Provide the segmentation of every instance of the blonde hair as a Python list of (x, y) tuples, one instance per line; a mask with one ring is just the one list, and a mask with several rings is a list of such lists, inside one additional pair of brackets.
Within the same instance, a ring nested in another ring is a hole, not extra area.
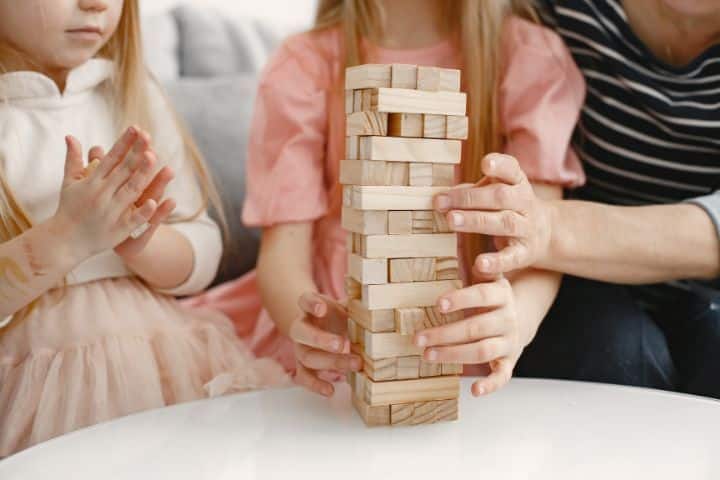
[[(116, 121), (119, 134), (128, 125), (137, 125), (153, 134), (153, 113), (149, 108), (149, 100), (148, 86), (154, 80), (144, 65), (140, 24), (140, 9), (138, 0), (125, 0), (117, 29), (100, 51), (99, 56), (113, 61), (116, 68), (111, 87), (111, 95), (115, 102)], [(190, 220), (197, 217), (209, 207), (214, 208), (223, 230), (226, 240), (228, 229), (223, 206), (219, 192), (197, 146), (167, 98), (164, 98), (176, 121), (174, 127), (178, 129), (183, 142), (186, 154), (190, 159), (201, 190), (202, 201), (198, 209), (190, 218), (174, 220), (177, 222)], [(32, 220), (15, 197), (5, 177), (4, 171), (0, 168), (0, 243), (6, 242), (32, 228)], [(0, 45), (0, 73), (4, 72), (3, 57), (20, 54)], [(33, 302), (15, 316), (26, 317), (37, 302)]]
[[(498, 103), (498, 90), (503, 64), (501, 43), (504, 24), (509, 15), (515, 15), (534, 21), (538, 21), (533, 0), (453, 0), (445, 2), (447, 10), (443, 16), (456, 23), (451, 27), (455, 32), (460, 43), (464, 83), (467, 87), (468, 98), (469, 138), (466, 144), (465, 160), (461, 166), (462, 182), (476, 183), (482, 177), (481, 160), (486, 154), (501, 150), (503, 142)], [(340, 27), (343, 33), (343, 47), (346, 67), (364, 63), (360, 46), (362, 36), (382, 37), (383, 28), (383, 12), (377, 0), (319, 0), (314, 31)], [(466, 266), (472, 266), (475, 258), (485, 246), (485, 239), (477, 235), (465, 235), (463, 257)]]

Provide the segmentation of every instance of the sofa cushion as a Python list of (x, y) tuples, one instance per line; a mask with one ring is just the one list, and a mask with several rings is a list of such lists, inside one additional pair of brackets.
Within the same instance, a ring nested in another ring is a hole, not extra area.
[(245, 191), (245, 164), (251, 118), (256, 87), (255, 75), (233, 75), (210, 78), (183, 78), (164, 84), (179, 113), (184, 119), (204, 156), (221, 192), (229, 223), (231, 244), (226, 246), (226, 252), (215, 284), (236, 278), (254, 267), (258, 251), (259, 233), (242, 225), (241, 214)]

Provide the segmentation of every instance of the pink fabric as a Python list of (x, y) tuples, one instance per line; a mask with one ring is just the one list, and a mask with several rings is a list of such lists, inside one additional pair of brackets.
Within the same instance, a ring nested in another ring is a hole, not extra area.
[[(264, 73), (259, 88), (248, 158), (247, 197), (243, 217), (245, 224), (266, 227), (281, 223), (314, 221), (314, 273), (316, 283), (321, 292), (337, 298), (344, 298), (343, 281), (346, 270), (345, 233), (340, 226), (341, 188), (338, 182), (339, 162), (344, 154), (344, 104), (342, 92), (336, 88), (342, 67), (339, 50), (340, 31), (297, 35), (287, 40), (276, 54)], [(579, 185), (584, 179), (580, 165), (566, 149), (583, 99), (584, 87), (583, 79), (558, 37), (547, 30), (526, 21), (511, 19), (504, 44), (507, 66), (501, 89), (501, 110), (506, 129), (507, 151), (518, 158), (532, 179), (566, 185)], [(267, 312), (261, 310), (254, 272), (189, 301), (193, 305), (207, 305), (223, 311), (234, 321), (238, 335), (249, 341), (255, 355), (277, 358), (289, 371), (295, 367), (290, 342), (279, 334)], [(368, 63), (402, 63), (460, 68), (460, 55), (453, 42), (448, 41), (428, 48), (413, 50), (392, 50), (364, 44)]]
[(289, 385), (290, 380), (281, 366), (269, 359), (256, 359), (234, 335), (232, 324), (219, 312), (182, 307), (174, 298), (154, 293), (136, 278), (118, 278), (73, 285), (43, 295), (35, 309), (26, 319), (16, 320), (0, 333), (0, 458), (67, 432), (142, 410), (234, 392)]

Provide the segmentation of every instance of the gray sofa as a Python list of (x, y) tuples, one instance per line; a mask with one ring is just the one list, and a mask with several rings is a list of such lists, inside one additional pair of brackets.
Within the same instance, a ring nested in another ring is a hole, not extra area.
[(253, 20), (229, 17), (217, 11), (184, 4), (164, 14), (143, 18), (143, 32), (147, 64), (169, 94), (176, 108), (188, 125), (208, 163), (221, 189), (230, 226), (231, 242), (227, 249), (214, 284), (236, 278), (254, 267), (259, 243), (259, 232), (243, 226), (240, 219), (245, 189), (245, 165), (249, 126), (253, 107), (257, 77), (272, 51), (289, 31), (280, 31)]

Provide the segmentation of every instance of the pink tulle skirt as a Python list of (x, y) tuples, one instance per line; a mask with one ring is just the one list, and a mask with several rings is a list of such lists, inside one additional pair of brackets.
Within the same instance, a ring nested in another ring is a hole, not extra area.
[(234, 334), (233, 326), (225, 316), (212, 310), (187, 308), (172, 298), (156, 294), (134, 278), (103, 280), (65, 287), (60, 295), (48, 294), (41, 298), (37, 307), (27, 318), (12, 323), (0, 332), (0, 457), (73, 430), (142, 410), (234, 392), (289, 385), (290, 381), (279, 363), (269, 359), (256, 359)]

